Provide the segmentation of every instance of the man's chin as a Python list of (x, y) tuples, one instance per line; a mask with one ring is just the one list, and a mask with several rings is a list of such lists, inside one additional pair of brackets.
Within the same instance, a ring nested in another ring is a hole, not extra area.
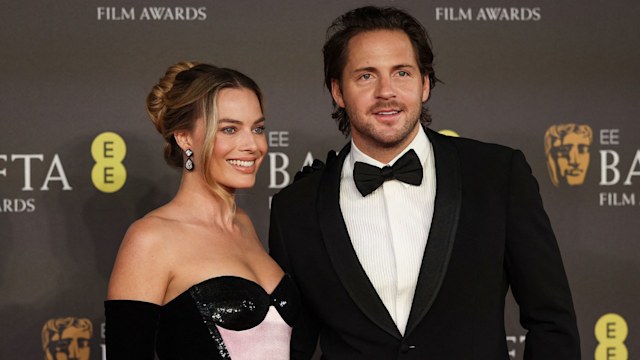
[(387, 131), (381, 131), (376, 134), (375, 138), (380, 147), (387, 148), (394, 148), (406, 143), (408, 144), (412, 139), (408, 139), (411, 137), (413, 129), (410, 130), (406, 129), (394, 129)]

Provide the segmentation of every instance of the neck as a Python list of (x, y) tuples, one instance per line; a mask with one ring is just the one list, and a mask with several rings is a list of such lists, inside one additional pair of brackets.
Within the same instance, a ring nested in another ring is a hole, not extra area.
[(184, 209), (191, 219), (198, 222), (210, 223), (212, 222), (227, 226), (231, 226), (233, 222), (233, 210), (227, 202), (212, 192), (201, 174), (193, 172), (194, 173), (184, 173), (177, 193), (174, 199), (176, 203), (184, 205)]

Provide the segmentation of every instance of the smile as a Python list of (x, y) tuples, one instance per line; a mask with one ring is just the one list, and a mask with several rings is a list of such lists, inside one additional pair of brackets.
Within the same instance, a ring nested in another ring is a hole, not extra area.
[(250, 167), (254, 165), (255, 163), (255, 161), (251, 161), (233, 160), (227, 160), (228, 163), (235, 166), (244, 167)]
[(376, 115), (394, 115), (399, 113), (401, 111), (396, 110), (392, 110), (390, 111), (383, 111), (373, 113)]

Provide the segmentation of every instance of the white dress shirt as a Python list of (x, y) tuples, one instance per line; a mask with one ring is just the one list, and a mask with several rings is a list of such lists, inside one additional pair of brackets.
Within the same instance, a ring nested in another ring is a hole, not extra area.
[[(351, 150), (344, 162), (341, 176), (340, 195), (340, 205), (352, 244), (363, 268), (399, 330), (404, 335), (412, 303), (421, 264), (432, 220), (436, 189), (435, 164), (432, 147), (424, 131), (422, 127), (413, 141), (395, 158), (387, 164), (383, 164), (368, 156), (358, 149), (352, 141)], [(396, 180), (387, 181), (372, 193), (363, 197), (357, 189), (353, 177), (354, 164), (358, 161), (380, 167), (393, 164), (410, 149), (414, 149), (420, 160), (424, 171), (422, 183), (418, 186), (406, 184)]]

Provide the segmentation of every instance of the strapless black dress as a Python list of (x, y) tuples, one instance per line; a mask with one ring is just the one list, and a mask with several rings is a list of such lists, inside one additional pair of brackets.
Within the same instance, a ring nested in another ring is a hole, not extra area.
[(153, 359), (154, 347), (159, 359), (164, 360), (188, 359), (192, 360), (231, 359), (235, 360), (252, 359), (289, 359), (289, 344), (292, 326), (299, 311), (300, 301), (298, 291), (289, 275), (285, 275), (271, 294), (266, 293), (262, 287), (253, 281), (233, 276), (222, 276), (209, 279), (193, 286), (163, 306), (138, 301), (120, 300), (105, 300), (107, 360), (132, 359)]

